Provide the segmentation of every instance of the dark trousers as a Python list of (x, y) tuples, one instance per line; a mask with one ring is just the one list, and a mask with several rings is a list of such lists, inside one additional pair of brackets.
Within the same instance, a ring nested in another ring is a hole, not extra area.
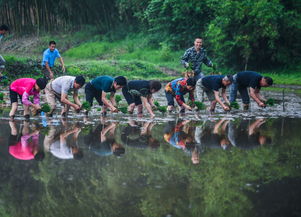
[[(166, 98), (168, 103), (168, 106), (174, 106), (174, 95), (172, 93), (165, 91)], [(185, 102), (184, 97), (182, 94), (181, 99), (184, 103)]]
[(128, 87), (124, 87), (123, 89), (122, 87), (122, 92), (124, 97), (126, 100), (128, 104), (129, 105), (133, 103), (135, 103), (136, 107), (138, 105), (140, 105), (142, 104), (141, 97), (139, 96), (133, 96), (133, 95), (129, 93), (129, 91)]
[(250, 99), (247, 87), (243, 87), (239, 86), (236, 82), (233, 82), (230, 87), (230, 102), (232, 102), (236, 101), (237, 93), (238, 90), (240, 94), (242, 99), (243, 104), (248, 104), (250, 103)]
[(10, 90), (10, 96), (11, 104), (15, 102), (18, 102), (18, 96), (22, 104), (22, 96), (20, 95), (16, 92), (10, 89), (9, 92)]
[(93, 99), (95, 98), (99, 104), (100, 105), (101, 105), (102, 107), (103, 103), (101, 99), (102, 95), (102, 91), (99, 91), (94, 88), (90, 82), (88, 82), (85, 87), (85, 89), (86, 101), (89, 102), (92, 107), (93, 103)]

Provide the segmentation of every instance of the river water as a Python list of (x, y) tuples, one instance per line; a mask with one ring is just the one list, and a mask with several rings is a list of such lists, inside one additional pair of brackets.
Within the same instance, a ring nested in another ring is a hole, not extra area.
[[(301, 216), (301, 138), (300, 129), (301, 123), (300, 96), (294, 94), (264, 93), (278, 100), (275, 106), (262, 109), (253, 104), (249, 112), (237, 110), (225, 114), (219, 107), (214, 115), (204, 111), (197, 113), (188, 112), (184, 115), (172, 114), (158, 114), (155, 119), (151, 119), (146, 115), (142, 117), (120, 114), (109, 114), (105, 117), (100, 117), (97, 107), (87, 119), (83, 114), (70, 114), (68, 118), (62, 120), (59, 116), (49, 119), (42, 117), (35, 117), (26, 122), (21, 116), (10, 122), (7, 117), (8, 110), (3, 111), (0, 125), (0, 216), (9, 217), (40, 217), (68, 216), (72, 217), (113, 216), (227, 216), (231, 217), (266, 216)], [(163, 94), (159, 93), (156, 97), (163, 104)]]

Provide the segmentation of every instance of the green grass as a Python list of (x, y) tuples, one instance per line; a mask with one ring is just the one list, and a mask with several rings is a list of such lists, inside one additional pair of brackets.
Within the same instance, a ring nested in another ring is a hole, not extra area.
[[(12, 79), (19, 77), (32, 77), (36, 78), (41, 76), (40, 62), (42, 58), (42, 51), (48, 47), (48, 41), (53, 40), (57, 40), (57, 47), (61, 53), (67, 66), (67, 70), (66, 74), (73, 75), (83, 74), (89, 79), (101, 75), (109, 75), (114, 76), (121, 75), (125, 76), (129, 79), (156, 79), (168, 81), (181, 76), (185, 70), (180, 63), (180, 59), (185, 50), (175, 51), (165, 43), (163, 43), (156, 47), (150, 43), (151, 39), (147, 35), (139, 34), (131, 34), (127, 37), (121, 40), (112, 41), (96, 33), (93, 27), (87, 27), (87, 31), (80, 31), (76, 33), (66, 33), (58, 35), (53, 35), (45, 34), (39, 38), (35, 44), (27, 49), (25, 53), (18, 50), (18, 54), (10, 56), (5, 56), (8, 65), (6, 75)], [(270, 72), (263, 72), (264, 75), (273, 77), (275, 84), (296, 85), (301, 85), (301, 65), (292, 69)], [(217, 71), (224, 74), (233, 73), (231, 70), (217, 67)], [(204, 74), (212, 74), (212, 69), (203, 65)], [(61, 68), (57, 68), (58, 73)]]
[(286, 74), (267, 73), (264, 73), (264, 76), (268, 76), (272, 77), (275, 85), (279, 84), (290, 85), (301, 85), (301, 78), (300, 80), (301, 75), (301, 71), (297, 72), (292, 72), (294, 73), (289, 72)]

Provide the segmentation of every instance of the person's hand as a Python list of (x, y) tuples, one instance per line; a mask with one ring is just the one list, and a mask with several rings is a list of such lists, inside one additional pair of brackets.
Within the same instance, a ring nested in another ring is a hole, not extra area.
[(155, 114), (150, 114), (150, 118), (155, 118)]
[(188, 105), (184, 106), (186, 109), (192, 111), (192, 108), (189, 106)]
[(49, 74), (49, 78), (52, 79), (54, 78), (54, 73), (51, 71)]
[(65, 67), (66, 66), (62, 65), (62, 72), (65, 73)]
[(75, 104), (74, 106), (73, 104), (73, 108), (77, 111), (78, 109), (79, 111), (81, 107), (79, 105)]
[(40, 105), (36, 104), (32, 104), (32, 107), (36, 110), (40, 110), (41, 109)]
[(230, 111), (230, 107), (226, 105), (222, 107), (224, 108), (223, 109), (226, 111)]
[(263, 108), (267, 107), (265, 106), (267, 105), (263, 102), (261, 102), (257, 105)]
[(120, 112), (119, 111), (118, 108), (114, 107), (112, 110), (111, 108), (111, 112), (116, 113)]

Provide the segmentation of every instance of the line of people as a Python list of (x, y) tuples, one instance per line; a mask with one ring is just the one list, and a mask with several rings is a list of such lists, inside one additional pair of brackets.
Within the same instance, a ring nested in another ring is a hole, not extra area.
[[(58, 57), (64, 73), (65, 67), (63, 59), (57, 49), (55, 41), (49, 41), (49, 48), (44, 51), (42, 63), (42, 70), (44, 77), (36, 80), (31, 78), (24, 78), (18, 79), (12, 82), (9, 88), (10, 98), (12, 106), (9, 116), (13, 120), (18, 107), (18, 96), (24, 107), (24, 114), (25, 118), (29, 118), (29, 108), (31, 107), (36, 111), (41, 110), (40, 101), (40, 91), (45, 89), (45, 98), (51, 109), (47, 116), (53, 116), (56, 106), (58, 100), (64, 107), (61, 112), (61, 116), (67, 116), (68, 112), (71, 106), (77, 113), (82, 109), (82, 103), (79, 98), (78, 90), (85, 85), (85, 90), (86, 100), (92, 107), (94, 98), (102, 108), (102, 114), (106, 113), (108, 109), (112, 112), (119, 112), (114, 96), (117, 90), (122, 89), (123, 96), (128, 104), (128, 111), (131, 115), (137, 107), (138, 114), (142, 114), (144, 106), (152, 118), (155, 117), (154, 111), (156, 107), (154, 103), (153, 94), (157, 92), (162, 88), (162, 84), (158, 81), (154, 80), (149, 81), (145, 80), (134, 80), (128, 82), (126, 78), (122, 76), (118, 76), (114, 78), (110, 76), (99, 76), (86, 83), (84, 76), (71, 76), (65, 75), (56, 78), (52, 69)], [(273, 79), (269, 77), (265, 77), (254, 71), (243, 71), (233, 75), (212, 75), (204, 76), (201, 69), (202, 63), (210, 67), (214, 67), (213, 63), (207, 56), (206, 51), (202, 46), (203, 41), (202, 38), (196, 38), (194, 42), (194, 46), (188, 49), (182, 57), (181, 62), (186, 68), (190, 67), (192, 73), (187, 73), (185, 77), (176, 79), (168, 83), (165, 87), (165, 92), (167, 103), (167, 111), (172, 112), (175, 106), (174, 101), (175, 99), (180, 108), (180, 112), (185, 112), (185, 110), (193, 110), (195, 98), (195, 90), (199, 99), (202, 94), (200, 92), (205, 92), (210, 102), (209, 112), (214, 112), (217, 102), (226, 111), (230, 110), (230, 104), (236, 100), (237, 96), (237, 90), (240, 93), (245, 111), (249, 108), (250, 101), (250, 97), (261, 107), (265, 107), (266, 100), (260, 93), (261, 88), (273, 85)], [(1, 39), (6, 31), (6, 26), (1, 26), (0, 31)], [(189, 93), (190, 104), (186, 103), (184, 97), (185, 93)], [(226, 88), (230, 85), (230, 98), (228, 99)], [(73, 92), (73, 103), (68, 97), (69, 92)], [(30, 95), (34, 97), (33, 103), (29, 99)], [(248, 87), (251, 91), (249, 97)], [(107, 94), (111, 97), (107, 100)], [(220, 89), (221, 93), (222, 99), (220, 96)]]

